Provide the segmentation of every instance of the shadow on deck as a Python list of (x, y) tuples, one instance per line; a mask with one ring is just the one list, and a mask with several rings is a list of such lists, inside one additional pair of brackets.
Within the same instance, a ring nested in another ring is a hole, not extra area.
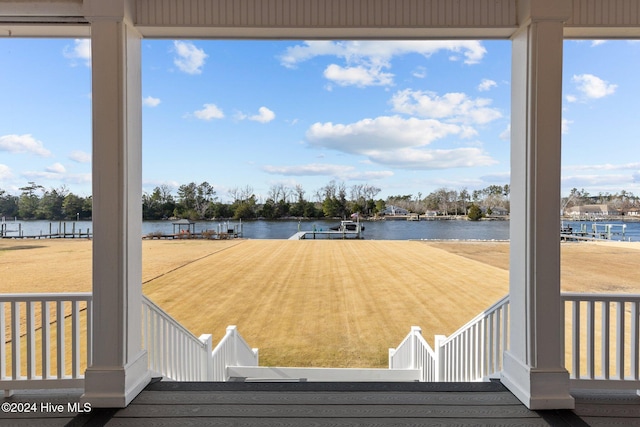
[[(244, 383), (237, 382), (213, 383), (153, 382), (125, 409), (94, 409), (90, 412), (77, 414), (66, 410), (62, 413), (44, 413), (40, 411), (19, 415), (3, 412), (0, 416), (0, 425), (81, 426), (205, 426), (230, 425), (253, 426), (355, 426), (447, 425), (558, 426), (589, 426), (640, 425), (640, 396), (630, 392), (583, 391), (574, 393), (576, 410), (530, 411), (524, 406), (499, 382), (481, 383)], [(10, 398), (5, 398), (3, 402), (61, 403), (67, 410), (67, 402), (77, 402), (80, 393), (48, 394), (17, 394)]]

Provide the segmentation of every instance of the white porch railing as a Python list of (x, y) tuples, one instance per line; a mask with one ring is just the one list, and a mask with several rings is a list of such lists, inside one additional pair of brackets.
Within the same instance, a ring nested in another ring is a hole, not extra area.
[(0, 388), (9, 393), (15, 389), (39, 389), (84, 387), (84, 370), (92, 361), (92, 338), (91, 334), (92, 304), (92, 293), (58, 293), (52, 294), (34, 293), (32, 294), (0, 294), (0, 329), (3, 339), (0, 348)]
[(390, 349), (389, 358), (389, 366), (398, 369), (423, 369), (423, 381), (434, 381), (457, 382), (480, 381), (501, 371), (503, 351), (508, 348), (508, 310), (509, 304), (507, 295), (488, 309), (474, 318), (450, 336), (436, 335), (433, 350), (423, 338), (419, 327), (413, 326), (409, 334), (397, 349)]
[[(0, 389), (9, 395), (12, 390), (23, 389), (79, 388), (84, 387), (84, 371), (92, 362), (92, 293), (73, 293), (35, 294), (0, 294), (0, 329), (3, 338), (0, 347)], [(150, 300), (143, 296), (142, 303), (142, 343), (148, 354), (150, 370), (169, 379), (180, 381), (225, 381), (226, 367), (234, 365), (258, 366), (258, 349), (251, 350), (234, 326), (227, 327), (227, 334), (213, 352), (211, 335), (195, 336)]]
[[(398, 347), (389, 349), (389, 369), (418, 369), (421, 371), (420, 378), (420, 382), (435, 382), (440, 380), (438, 375), (440, 371), (437, 367), (439, 363), (438, 356), (422, 336), (421, 328), (417, 326), (412, 326), (411, 331), (405, 338)], [(444, 338), (443, 336), (436, 336), (436, 344), (440, 338)]]
[(150, 370), (167, 378), (178, 381), (213, 381), (212, 368), (212, 335), (204, 334), (198, 338), (149, 299), (143, 295), (142, 304), (142, 321), (143, 327), (142, 336), (143, 348), (147, 350)]
[(438, 351), (442, 353), (440, 366), (442, 370), (441, 381), (454, 382), (480, 381), (502, 370), (503, 352), (508, 348), (509, 306), (508, 294), (483, 312), (478, 315), (447, 338), (441, 339)]
[[(563, 350), (567, 369), (570, 374), (572, 388), (625, 389), (640, 389), (640, 295), (561, 293), (565, 314), (565, 346)], [(423, 377), (427, 381), (480, 381), (498, 373), (502, 370), (503, 352), (508, 349), (509, 300), (507, 295), (447, 338), (436, 334), (435, 349), (418, 343), (423, 340), (419, 328), (414, 326), (409, 334), (397, 349), (390, 350), (389, 366), (397, 369), (420, 368), (426, 367)], [(433, 374), (431, 366), (436, 366)], [(428, 363), (420, 362), (428, 359)]]
[(235, 325), (227, 326), (226, 334), (212, 352), (212, 369), (213, 373), (212, 378), (213, 381), (228, 381), (227, 367), (232, 366), (258, 366), (258, 349), (250, 347), (238, 332)]
[(585, 388), (640, 389), (639, 353), (640, 349), (640, 295), (622, 294), (592, 294), (562, 293), (564, 304), (567, 327), (565, 331), (565, 352), (567, 368), (570, 374), (572, 388)]
[(217, 346), (212, 351), (212, 335), (204, 334), (198, 338), (169, 315), (147, 298), (143, 296), (143, 347), (147, 350), (150, 370), (170, 379), (178, 381), (227, 381), (226, 370), (228, 366), (258, 366), (258, 349), (251, 349), (246, 342), (238, 332), (236, 326), (228, 326), (225, 335)]

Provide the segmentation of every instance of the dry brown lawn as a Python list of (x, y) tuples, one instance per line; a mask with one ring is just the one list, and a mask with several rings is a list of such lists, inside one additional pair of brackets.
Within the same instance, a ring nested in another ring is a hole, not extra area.
[[(251, 346), (259, 348), (261, 365), (282, 366), (383, 367), (387, 365), (388, 348), (397, 346), (413, 325), (421, 326), (426, 339), (431, 343), (435, 334), (449, 334), (508, 292), (508, 242), (452, 242), (305, 240), (159, 241), (143, 241), (143, 292), (195, 334), (213, 333), (215, 343), (222, 337), (227, 325), (235, 324)], [(0, 240), (0, 292), (74, 292), (91, 290), (91, 242), (84, 240)], [(562, 245), (562, 284), (565, 291), (621, 292), (640, 293), (639, 245), (635, 244), (621, 246), (582, 243)]]

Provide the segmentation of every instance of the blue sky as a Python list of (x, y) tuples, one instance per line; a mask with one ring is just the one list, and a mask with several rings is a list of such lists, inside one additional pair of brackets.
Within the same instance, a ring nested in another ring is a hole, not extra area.
[[(365, 183), (380, 188), (379, 198), (400, 194), (425, 195), (441, 187), (472, 190), (509, 183), (510, 41), (206, 41), (142, 40), (143, 151), (143, 191), (150, 192), (156, 186), (209, 181), (222, 201), (229, 201), (229, 189), (250, 186), (263, 201), (272, 185), (303, 186), (307, 199), (331, 180), (350, 186)], [(91, 78), (89, 41), (68, 39), (0, 39), (0, 188), (15, 194), (31, 180), (50, 189), (63, 186), (82, 196), (91, 194)], [(637, 101), (640, 90), (640, 43), (625, 41), (565, 41), (563, 116), (563, 195), (574, 187), (591, 193), (629, 191), (640, 195), (640, 111)]]

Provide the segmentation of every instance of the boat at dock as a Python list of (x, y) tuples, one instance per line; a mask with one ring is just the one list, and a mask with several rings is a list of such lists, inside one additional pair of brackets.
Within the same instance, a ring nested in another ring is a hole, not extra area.
[(351, 232), (364, 231), (365, 227), (358, 222), (357, 222), (350, 220), (342, 220), (339, 226), (330, 227), (330, 230), (341, 232)]

